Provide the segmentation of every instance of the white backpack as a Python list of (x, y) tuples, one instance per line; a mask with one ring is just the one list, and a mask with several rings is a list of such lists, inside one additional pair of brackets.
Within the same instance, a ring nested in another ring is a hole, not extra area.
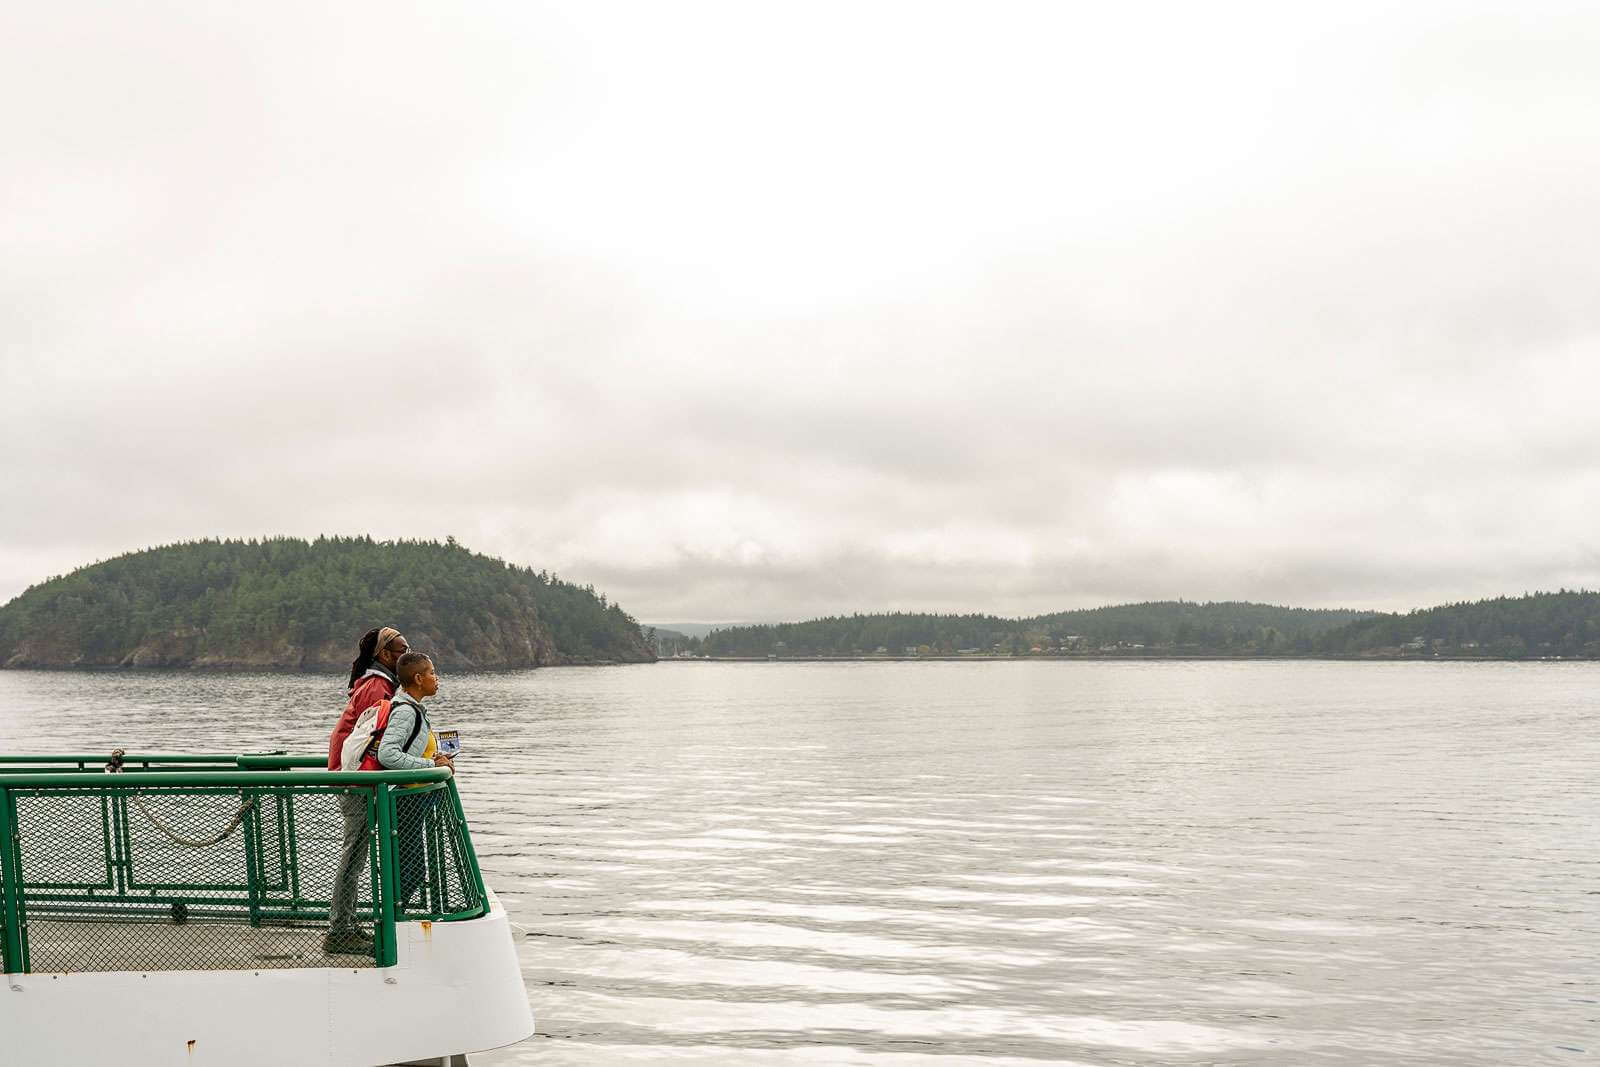
[[(391, 699), (384, 699), (362, 711), (341, 749), (340, 770), (381, 769), (376, 761), (377, 748), (387, 727), (393, 707)], [(424, 715), (418, 713), (410, 736), (402, 747), (408, 750), (414, 742), (424, 722)]]
[(390, 700), (384, 699), (362, 711), (341, 749), (340, 769), (347, 771), (360, 769), (369, 749), (375, 749), (387, 722), (392, 705)]

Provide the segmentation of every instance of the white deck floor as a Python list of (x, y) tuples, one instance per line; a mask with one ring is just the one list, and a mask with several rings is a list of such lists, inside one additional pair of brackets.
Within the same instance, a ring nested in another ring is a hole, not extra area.
[(252, 970), (309, 968), (355, 968), (376, 966), (373, 958), (359, 955), (330, 955), (323, 952), (324, 925), (264, 925), (258, 928), (243, 924), (196, 921), (179, 924), (168, 922), (95, 922), (32, 919), (27, 924), (30, 970), (34, 973), (187, 970)]

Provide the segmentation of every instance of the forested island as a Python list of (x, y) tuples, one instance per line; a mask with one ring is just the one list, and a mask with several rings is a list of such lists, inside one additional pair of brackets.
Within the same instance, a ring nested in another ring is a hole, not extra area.
[(666, 640), (655, 637), (664, 654), (731, 658), (925, 657), (932, 656), (1180, 657), (1184, 656), (1378, 658), (1600, 658), (1600, 592), (1561, 591), (1446, 605), (1403, 614), (1292, 608), (1244, 602), (1162, 601), (1069, 611), (1016, 619), (981, 614), (957, 615), (899, 613), (837, 616), (796, 623), (727, 627), (697, 639), (674, 633)]
[(129, 553), (38, 584), (0, 608), (0, 667), (192, 667), (226, 669), (337, 669), (349, 664), (358, 635), (374, 625), (396, 624), (416, 648), (434, 651), (450, 669), (487, 669), (653, 661), (659, 656), (740, 659), (864, 657), (1270, 657), (1550, 659), (1600, 659), (1600, 593), (1567, 590), (1444, 605), (1403, 614), (1295, 608), (1245, 602), (1162, 601), (1067, 611), (1016, 619), (986, 614), (861, 613), (791, 623), (724, 627), (700, 636), (643, 628), (604, 593), (470, 551), (452, 540), (377, 542), (368, 537), (194, 541)]
[(469, 551), (452, 540), (378, 542), (366, 537), (195, 541), (147, 549), (88, 566), (30, 588), (0, 609), (0, 667), (159, 667), (316, 670), (348, 667), (360, 634), (377, 624), (401, 627), (414, 648), (435, 652), (446, 670), (652, 661), (656, 657), (635, 619), (594, 589)]

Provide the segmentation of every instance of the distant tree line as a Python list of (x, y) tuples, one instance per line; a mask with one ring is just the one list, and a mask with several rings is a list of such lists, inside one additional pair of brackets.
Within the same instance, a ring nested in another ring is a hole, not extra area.
[(116, 665), (147, 652), (150, 662), (301, 666), (348, 660), (362, 631), (383, 623), (402, 627), (418, 648), (427, 643), (452, 650), (466, 666), (531, 666), (544, 663), (650, 660), (653, 656), (636, 621), (595, 589), (468, 551), (453, 540), (376, 542), (369, 537), (320, 537), (313, 541), (291, 538), (193, 541), (140, 551), (89, 566), (32, 587), (0, 609), (0, 664), (23, 665)]
[(1510, 659), (1550, 657), (1575, 658), (1600, 658), (1600, 592), (1561, 590), (1552, 594), (1543, 592), (1471, 602), (1453, 603), (1400, 615), (1388, 614), (1374, 616), (1322, 635), (1316, 642), (1317, 651), (1326, 654), (1368, 654), (1381, 651), (1404, 655), (1440, 655)]
[(889, 614), (838, 616), (801, 622), (736, 627), (711, 631), (702, 641), (702, 653), (715, 656), (818, 655), (855, 655), (873, 652), (881, 647), (898, 655), (907, 647), (927, 644), (933, 649), (952, 652), (962, 648), (987, 649), (1015, 632), (1015, 622), (988, 615), (945, 615), (894, 613)]
[(1171, 601), (1077, 610), (1019, 619), (982, 614), (953, 615), (914, 613), (838, 616), (796, 623), (729, 628), (714, 631), (702, 641), (702, 654), (717, 656), (921, 654), (925, 655), (1071, 653), (1163, 651), (1206, 653), (1255, 651), (1310, 652), (1316, 635), (1368, 614), (1354, 611), (1325, 611), (1243, 603), (1202, 603)]
[(801, 622), (719, 629), (684, 651), (718, 657), (906, 655), (1111, 656), (1168, 655), (1523, 658), (1545, 656), (1600, 658), (1600, 593), (1563, 591), (1440, 606), (1407, 614), (1292, 608), (1244, 602), (1160, 601), (1061, 612), (1016, 620), (994, 616), (903, 613), (839, 616)]
[(1182, 600), (1130, 604), (1055, 613), (1021, 621), (1030, 637), (1042, 633), (1050, 644), (1057, 647), (1075, 635), (1081, 638), (1074, 646), (1089, 650), (1126, 649), (1140, 644), (1147, 649), (1235, 654), (1246, 652), (1264, 654), (1311, 653), (1317, 636), (1372, 615), (1368, 612), (1339, 609), (1304, 609), (1245, 602), (1192, 602)]
[(684, 654), (699, 654), (702, 647), (702, 640), (677, 631), (662, 627), (645, 627), (645, 637), (658, 657), (668, 658)]

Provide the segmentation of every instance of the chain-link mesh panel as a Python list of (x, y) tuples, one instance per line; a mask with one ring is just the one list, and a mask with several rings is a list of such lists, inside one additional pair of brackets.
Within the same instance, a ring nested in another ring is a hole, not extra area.
[(336, 944), (337, 954), (326, 952), (330, 906), (342, 874), (349, 920), (372, 921), (371, 880), (376, 858), (371, 842), (371, 791), (291, 786), (231, 787), (152, 786), (135, 789), (15, 789), (16, 852), (28, 971), (70, 971), (281, 968), (374, 966), (374, 959), (358, 945)]
[(446, 787), (438, 786), (423, 790), (398, 789), (394, 794), (396, 838), (396, 918), (406, 920), (439, 919), (479, 909), (483, 902), (467, 853), (466, 830)]

